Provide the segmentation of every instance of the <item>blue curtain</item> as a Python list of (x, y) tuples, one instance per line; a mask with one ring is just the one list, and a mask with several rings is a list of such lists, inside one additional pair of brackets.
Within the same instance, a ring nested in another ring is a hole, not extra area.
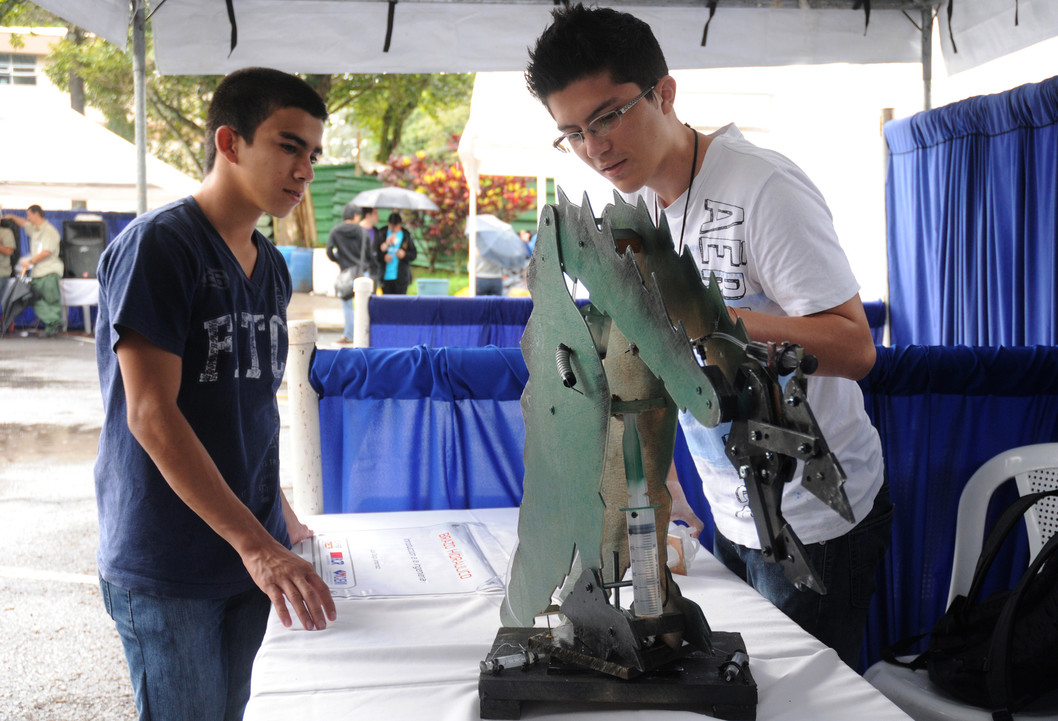
[(492, 345), (500, 347), (517, 348), (532, 309), (532, 300), (528, 298), (485, 297), (392, 296), (377, 295), (370, 298), (369, 305), (371, 322), (370, 341), (373, 348), (393, 348), (423, 345), (434, 347), (481, 347)]
[[(531, 297), (458, 297), (373, 295), (369, 302), (371, 348), (398, 348), (422, 345), (433, 347), (482, 347), (491, 345), (517, 349), (533, 306)], [(883, 301), (864, 302), (867, 319), (876, 343), (881, 343), (886, 311)], [(578, 301), (579, 306), (587, 301)]]
[(363, 349), (317, 350), (309, 379), (320, 396), (321, 449), (324, 486), (324, 513), (518, 506), (522, 494), (524, 429), (519, 398), (529, 375), (519, 350), (494, 348), (427, 348), (422, 346), (408, 349)]
[(891, 341), (893, 345), (1052, 345), (1058, 343), (1058, 161), (1058, 80), (1058, 76), (1037, 84), (1027, 85), (996, 95), (976, 97), (885, 125), (890, 154), (887, 182), (887, 237), (889, 264)]

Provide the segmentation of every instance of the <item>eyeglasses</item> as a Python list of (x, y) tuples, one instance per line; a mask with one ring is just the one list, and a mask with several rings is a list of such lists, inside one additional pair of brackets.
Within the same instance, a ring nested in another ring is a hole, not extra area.
[(622, 116), (632, 109), (638, 102), (653, 91), (656, 86), (656, 83), (646, 89), (621, 108), (604, 113), (591, 120), (584, 131), (576, 131), (563, 134), (553, 142), (553, 147), (562, 152), (570, 152), (570, 147), (565, 146), (567, 142), (573, 148), (579, 147), (585, 141), (585, 131), (596, 137), (605, 137), (621, 125)]

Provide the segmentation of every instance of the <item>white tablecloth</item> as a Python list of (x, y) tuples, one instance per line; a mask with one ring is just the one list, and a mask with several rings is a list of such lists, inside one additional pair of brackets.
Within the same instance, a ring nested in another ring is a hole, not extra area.
[[(86, 333), (92, 335), (92, 323), (91, 306), (98, 305), (99, 288), (98, 281), (93, 278), (64, 278), (60, 281), (63, 307), (81, 307), (83, 316), (83, 326)], [(66, 321), (66, 314), (64, 308), (64, 329)]]
[[(305, 632), (295, 619), (293, 628), (283, 628), (273, 611), (253, 672), (251, 698), (244, 718), (248, 721), (328, 721), (338, 718), (402, 721), (409, 719), (468, 721), (479, 719), (478, 663), (485, 658), (499, 628), (502, 593), (452, 596), (358, 599), (336, 599), (338, 619), (322, 632)], [(759, 696), (757, 720), (858, 721), (907, 720), (907, 716), (841, 661), (834, 652), (810, 636), (720, 564), (710, 553), (700, 550), (689, 575), (676, 577), (683, 594), (700, 604), (713, 630), (741, 632), (746, 645)], [(437, 511), (373, 514), (335, 514), (306, 519), (317, 532), (425, 526), (446, 521), (485, 523), (497, 543), (485, 550), (495, 570), (504, 574), (516, 539), (517, 509), (483, 509), (468, 511)], [(545, 718), (555, 721), (603, 717), (610, 721), (705, 718), (698, 712), (620, 709), (609, 705), (564, 705), (526, 701), (522, 707), (522, 719)]]
[(65, 278), (60, 281), (64, 306), (85, 306), (98, 305), (98, 281), (93, 278)]

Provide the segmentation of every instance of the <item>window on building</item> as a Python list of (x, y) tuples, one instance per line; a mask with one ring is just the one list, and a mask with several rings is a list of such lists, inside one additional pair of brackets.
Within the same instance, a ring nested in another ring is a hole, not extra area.
[(36, 56), (31, 54), (13, 53), (0, 53), (0, 85), (37, 85)]

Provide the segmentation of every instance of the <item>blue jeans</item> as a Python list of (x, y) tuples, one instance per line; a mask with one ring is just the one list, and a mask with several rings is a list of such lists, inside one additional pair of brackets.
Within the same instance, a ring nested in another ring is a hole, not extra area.
[(249, 696), (252, 664), (263, 637), (271, 604), (267, 596), (257, 588), (226, 599), (190, 599), (161, 597), (125, 590), (100, 578), (100, 585), (107, 612), (115, 622), (128, 664), (140, 721), (240, 721)]
[(354, 322), (354, 309), (353, 298), (340, 300), (344, 318), (344, 323), (343, 336), (349, 340), (353, 340)]
[(747, 548), (729, 540), (718, 531), (714, 531), (714, 553), (721, 562), (753, 587), (805, 630), (836, 651), (843, 661), (854, 669), (858, 669), (868, 611), (876, 586), (876, 570), (890, 544), (893, 508), (887, 480), (880, 489), (870, 513), (848, 533), (835, 539), (805, 546), (808, 559), (822, 579), (828, 593), (820, 595), (810, 590), (799, 590), (785, 577), (781, 563), (765, 562), (760, 550)]

